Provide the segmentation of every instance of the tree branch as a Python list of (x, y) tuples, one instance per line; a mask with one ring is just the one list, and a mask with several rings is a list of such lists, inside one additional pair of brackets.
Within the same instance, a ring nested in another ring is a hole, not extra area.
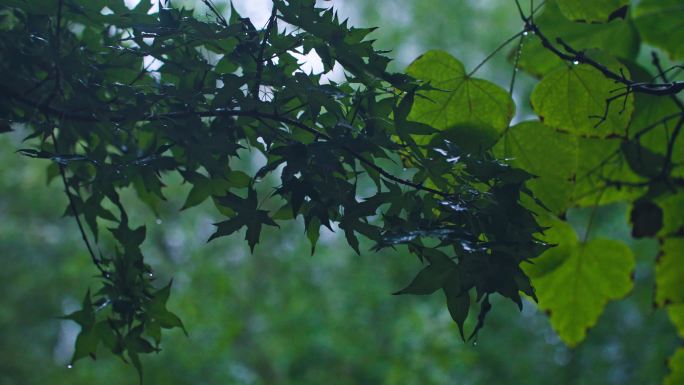
[(557, 43), (561, 45), (566, 52), (563, 52), (555, 46), (551, 42), (531, 19), (521, 14), (522, 19), (525, 23), (526, 29), (533, 32), (540, 40), (542, 45), (562, 60), (573, 63), (580, 63), (589, 65), (602, 73), (606, 77), (624, 85), (633, 92), (655, 95), (675, 95), (684, 89), (684, 82), (680, 81), (660, 83), (642, 82), (635, 82), (611, 70), (606, 66), (587, 56), (581, 51), (576, 50), (560, 38), (557, 38)]
[[(44, 102), (35, 106), (40, 110), (48, 108), (54, 96), (61, 92), (61, 78), (60, 63), (62, 18), (63, 0), (59, 0), (58, 4), (54, 40), (55, 55), (57, 56), (55, 63), (55, 70), (56, 76), (54, 89)], [(63, 165), (59, 163), (58, 167), (64, 187), (64, 190), (69, 202), (70, 209), (76, 221), (83, 240), (94, 264), (103, 276), (106, 276), (106, 272), (95, 254), (93, 249), (89, 241), (84, 227), (80, 219), (78, 211), (75, 202), (74, 197), (70, 191), (65, 169)], [(59, 153), (59, 145), (53, 129), (49, 132), (56, 152)]]
[[(154, 121), (175, 119), (193, 116), (204, 117), (224, 117), (241, 116), (259, 119), (268, 119), (293, 126), (308, 132), (318, 137), (334, 143), (334, 138), (317, 129), (296, 120), (280, 115), (259, 111), (235, 110), (221, 109), (205, 111), (182, 111), (159, 114), (152, 114), (141, 118), (121, 116), (113, 116), (105, 120), (101, 119), (94, 115), (77, 114), (59, 110), (48, 105), (40, 105), (24, 97), (19, 94), (0, 85), (1, 90), (19, 102), (32, 106), (44, 114), (58, 117), (63, 120), (68, 120), (82, 122), (102, 122), (119, 123), (132, 120), (139, 121)], [(450, 194), (403, 179), (389, 173), (361, 154), (346, 145), (338, 145), (339, 148), (351, 155), (362, 163), (373, 169), (386, 179), (400, 184), (447, 198)]]
[(264, 36), (261, 42), (259, 52), (256, 63), (256, 68), (255, 83), (253, 87), (252, 94), (255, 100), (259, 101), (259, 91), (261, 79), (263, 73), (264, 59), (264, 54), (271, 31), (276, 24), (277, 14), (277, 9), (274, 3), (273, 5), (272, 12), (265, 30)]
[[(655, 51), (652, 51), (652, 63), (656, 68), (658, 72), (659, 77), (665, 82), (669, 82), (666, 75), (666, 71), (664, 71), (661, 65), (659, 57)], [(677, 106), (681, 111), (684, 111), (684, 103), (682, 103), (676, 95), (670, 95), (671, 99)]]
[(218, 22), (225, 27), (229, 27), (229, 23), (227, 21), (216, 8), (212, 1), (210, 0), (202, 0), (202, 1), (216, 17)]

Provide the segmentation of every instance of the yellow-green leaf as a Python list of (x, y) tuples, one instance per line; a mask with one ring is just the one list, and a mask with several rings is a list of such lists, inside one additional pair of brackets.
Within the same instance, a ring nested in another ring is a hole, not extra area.
[[(634, 258), (629, 248), (621, 242), (610, 240), (596, 239), (582, 244), (569, 236), (569, 229), (560, 230), (565, 235), (560, 239), (549, 239), (559, 241), (563, 248), (556, 251), (550, 249), (534, 261), (539, 264), (547, 264), (553, 268), (535, 271), (527, 265), (523, 267), (532, 277), (532, 282), (538, 295), (539, 307), (549, 313), (552, 325), (562, 339), (568, 346), (573, 347), (580, 343), (586, 336), (587, 330), (595, 325), (608, 301), (618, 299), (626, 295), (633, 288), (632, 275), (635, 264)], [(558, 223), (554, 226), (570, 226), (564, 223)]]
[(665, 378), (664, 385), (679, 385), (684, 384), (684, 348), (680, 347), (668, 361), (668, 366), (670, 370), (669, 375)]
[(678, 304), (674, 305), (668, 306), (668, 313), (672, 322), (674, 325), (680, 337), (684, 339), (684, 304)]
[[(611, 135), (624, 135), (633, 110), (633, 95), (625, 95), (626, 99), (620, 98), (611, 103), (607, 114), (605, 114), (607, 99), (616, 95), (615, 91), (618, 87), (613, 80), (607, 79), (600, 71), (586, 64), (570, 65), (549, 72), (534, 89), (531, 98), (533, 109), (542, 119), (546, 125), (561, 130), (582, 135), (597, 137), (605, 137)], [(620, 69), (614, 60), (606, 59), (602, 54), (602, 59), (611, 69), (622, 72), (629, 76), (626, 68)]]
[(661, 248), (661, 252), (656, 267), (656, 285), (655, 302), (660, 306), (672, 303), (680, 304), (684, 302), (684, 238), (668, 238), (663, 241)]
[(663, 226), (658, 235), (661, 236), (667, 236), (678, 232), (682, 229), (684, 229), (684, 193), (680, 193), (678, 194), (670, 195), (659, 198), (658, 203), (663, 211)]
[(543, 255), (528, 262), (522, 265), (525, 273), (533, 280), (551, 273), (558, 269), (566, 260), (568, 255), (572, 253), (577, 243), (577, 235), (574, 229), (567, 223), (554, 218), (553, 219), (543, 220), (539, 223), (545, 227), (550, 227), (544, 231), (543, 238), (545, 242), (554, 246), (546, 251)]

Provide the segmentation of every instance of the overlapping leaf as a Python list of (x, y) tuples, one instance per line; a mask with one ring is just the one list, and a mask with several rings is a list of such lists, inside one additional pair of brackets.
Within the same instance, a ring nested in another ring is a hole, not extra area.
[(613, 202), (636, 196), (641, 192), (637, 189), (608, 187), (606, 180), (637, 181), (641, 179), (629, 169), (626, 162), (622, 160), (620, 153), (620, 141), (615, 139), (589, 139), (565, 132), (561, 132), (537, 121), (522, 122), (510, 128), (495, 146), (495, 153), (500, 156), (509, 159), (512, 165), (523, 169), (537, 177), (526, 183), (540, 201), (554, 213), (560, 214), (573, 205), (588, 206)]
[[(415, 100), (408, 118), (409, 120), (427, 124), (439, 130), (453, 130), (456, 141), (472, 141), (472, 135), (480, 138), (482, 150), (491, 146), (508, 125), (515, 111), (514, 103), (506, 91), (489, 81), (474, 78), (467, 74), (462, 63), (445, 51), (428, 51), (413, 62), (406, 70), (408, 74), (427, 82), (437, 90), (422, 92)], [(469, 147), (478, 147), (472, 143)]]

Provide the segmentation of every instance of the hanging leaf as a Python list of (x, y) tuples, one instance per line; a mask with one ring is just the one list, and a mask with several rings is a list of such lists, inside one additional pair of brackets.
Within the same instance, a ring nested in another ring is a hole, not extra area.
[(471, 301), (468, 293), (461, 290), (460, 284), (457, 282), (445, 285), (443, 290), (446, 297), (447, 307), (452, 318), (457, 324), (462, 340), (465, 341), (464, 326), (466, 320), (469, 313), (470, 305)]
[(170, 280), (168, 284), (154, 293), (148, 307), (148, 313), (151, 319), (157, 323), (162, 328), (170, 329), (180, 327), (187, 336), (187, 332), (180, 318), (166, 309), (166, 303), (169, 297), (172, 283)]
[(530, 275), (538, 296), (540, 308), (549, 313), (552, 325), (564, 342), (570, 347), (574, 347), (586, 337), (587, 330), (596, 323), (608, 301), (622, 298), (632, 289), (633, 283), (631, 278), (635, 265), (634, 257), (627, 246), (617, 241), (598, 239), (580, 243), (573, 232), (566, 223), (556, 223), (553, 225), (567, 228), (558, 232), (548, 242), (557, 241), (563, 248), (558, 250), (550, 249), (534, 261), (548, 268), (542, 269), (524, 266), (525, 271)]

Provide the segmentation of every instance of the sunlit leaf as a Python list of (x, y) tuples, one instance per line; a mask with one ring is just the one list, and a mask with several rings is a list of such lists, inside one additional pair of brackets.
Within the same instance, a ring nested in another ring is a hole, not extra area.
[[(570, 64), (548, 73), (534, 89), (531, 98), (533, 108), (547, 126), (577, 134), (599, 137), (605, 137), (611, 135), (624, 135), (633, 110), (633, 95), (629, 94), (615, 100), (608, 105), (608, 99), (616, 95), (615, 91), (619, 90), (614, 81), (606, 78), (600, 71), (586, 64), (574, 65)], [(610, 68), (617, 68), (616, 63), (611, 63)]]
[(684, 255), (684, 238), (667, 238), (662, 242), (661, 251), (656, 266), (656, 279), (655, 302), (660, 306), (672, 303), (679, 304), (684, 303), (684, 263), (681, 262)]
[[(635, 264), (634, 257), (627, 246), (617, 241), (597, 239), (586, 242), (579, 242), (572, 234), (570, 230), (563, 230), (563, 238), (551, 238), (550, 241), (556, 241), (564, 248), (557, 251), (550, 249), (534, 261), (549, 266), (532, 274), (532, 282), (537, 292), (540, 308), (549, 313), (552, 325), (564, 342), (572, 347), (584, 340), (588, 329), (595, 325), (608, 301), (623, 298), (633, 287), (632, 276)], [(525, 270), (534, 273), (534, 268), (525, 266)], [(558, 223), (553, 226), (570, 226), (566, 224)]]

